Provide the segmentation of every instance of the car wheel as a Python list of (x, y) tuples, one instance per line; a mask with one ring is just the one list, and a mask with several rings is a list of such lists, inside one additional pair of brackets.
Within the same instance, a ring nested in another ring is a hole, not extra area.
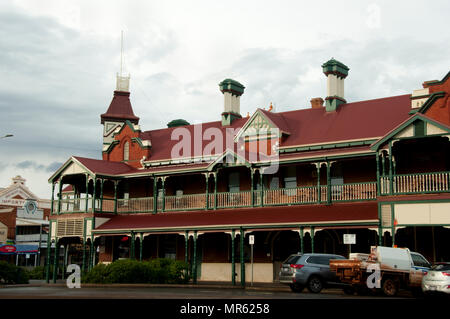
[(308, 290), (313, 293), (320, 293), (320, 292), (323, 288), (323, 284), (321, 278), (320, 278), (316, 276), (313, 276), (309, 279), (308, 284)]
[(382, 291), (385, 296), (393, 297), (394, 296), (397, 294), (398, 290), (397, 283), (392, 279), (388, 278), (384, 280), (382, 284)]
[(292, 291), (298, 293), (300, 293), (304, 288), (305, 287), (299, 284), (291, 284), (289, 285)]

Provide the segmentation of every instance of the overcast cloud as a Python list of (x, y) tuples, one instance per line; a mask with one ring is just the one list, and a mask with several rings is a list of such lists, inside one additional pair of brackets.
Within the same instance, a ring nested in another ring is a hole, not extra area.
[(326, 79), (321, 70), (321, 64), (333, 57), (351, 67), (345, 83), (345, 94), (348, 102), (410, 93), (426, 80), (441, 79), (450, 69), (450, 41), (448, 15), (450, 4), (446, 0), (428, 3), (421, 1), (277, 1), (108, 1), (17, 0), (0, 2), (0, 135), (15, 134), (12, 138), (0, 139), (0, 187), (7, 187), (15, 175), (22, 174), (33, 193), (48, 199), (52, 190), (47, 181), (53, 172), (72, 155), (101, 158), (102, 130), (99, 117), (109, 106), (115, 87), (115, 77), (120, 68), (120, 31), (124, 30), (124, 70), (131, 75), (131, 102), (144, 130), (163, 128), (171, 120), (181, 117), (192, 123), (220, 120), (224, 99), (218, 88), (218, 83), (228, 77), (242, 82), (247, 89), (241, 99), (241, 114), (253, 113), (257, 107), (268, 107), (272, 101), (277, 112), (309, 107), (311, 97), (325, 97)]

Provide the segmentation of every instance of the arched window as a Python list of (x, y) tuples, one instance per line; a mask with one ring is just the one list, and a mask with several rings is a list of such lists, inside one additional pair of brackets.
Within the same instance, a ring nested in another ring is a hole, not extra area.
[(123, 159), (126, 161), (130, 160), (129, 159), (129, 143), (127, 140), (124, 144), (124, 150)]

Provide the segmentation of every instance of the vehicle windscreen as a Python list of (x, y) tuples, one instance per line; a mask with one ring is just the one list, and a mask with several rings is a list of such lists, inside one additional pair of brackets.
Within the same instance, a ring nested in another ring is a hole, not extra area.
[(450, 269), (450, 264), (437, 264), (432, 267), (432, 270), (439, 271), (449, 271)]
[(292, 255), (288, 257), (283, 263), (284, 264), (296, 264), (298, 260), (299, 260), (301, 256), (299, 255)]

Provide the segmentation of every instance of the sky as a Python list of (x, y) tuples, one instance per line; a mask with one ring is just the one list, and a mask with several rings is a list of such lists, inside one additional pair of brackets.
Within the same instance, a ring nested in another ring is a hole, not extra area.
[(236, 79), (246, 87), (241, 100), (241, 114), (245, 116), (259, 108), (268, 108), (271, 101), (278, 112), (310, 107), (311, 97), (326, 97), (326, 78), (320, 65), (333, 57), (351, 68), (345, 82), (345, 98), (349, 102), (406, 94), (421, 88), (424, 81), (442, 79), (449, 70), (450, 62), (449, 1), (267, 1), (263, 0), (229, 1), (133, 1), (1, 0), (0, 8), (0, 137), (10, 134), (15, 136), (0, 139), (0, 188), (10, 186), (12, 177), (20, 175), (27, 180), (26, 184), (39, 198), (50, 198), (51, 187), (47, 180), (71, 155), (101, 159), (102, 129), (99, 116), (106, 111), (111, 101), (121, 63), (121, 34), (123, 30), (123, 72), (130, 75), (130, 97), (134, 112), (139, 117), (142, 130), (163, 128), (173, 119), (183, 118), (192, 124), (219, 120), (223, 109), (223, 96), (217, 84), (226, 78)]

